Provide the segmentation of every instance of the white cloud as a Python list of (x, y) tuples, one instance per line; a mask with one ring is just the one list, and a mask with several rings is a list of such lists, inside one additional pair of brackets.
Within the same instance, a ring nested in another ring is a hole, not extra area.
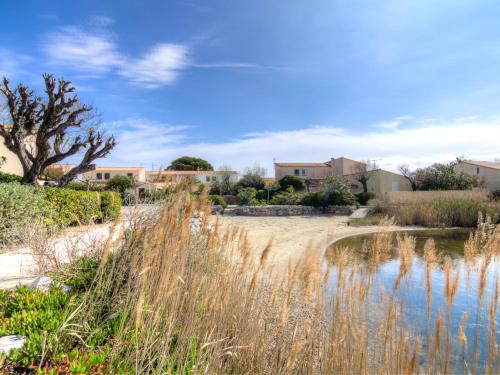
[(377, 127), (384, 129), (391, 129), (393, 130), (399, 128), (400, 125), (404, 122), (408, 120), (412, 120), (414, 118), (411, 116), (400, 116), (390, 121), (382, 122), (377, 124)]
[(134, 60), (132, 59), (125, 63), (120, 70), (120, 74), (128, 79), (132, 82), (141, 86), (149, 88), (154, 88), (173, 83), (177, 78), (181, 71), (186, 68), (188, 61), (188, 47), (177, 44), (170, 44), (162, 43), (154, 46), (142, 57)]
[(184, 155), (198, 156), (206, 159), (215, 165), (229, 164), (239, 171), (257, 162), (273, 174), (273, 158), (283, 162), (290, 161), (318, 162), (325, 161), (332, 157), (344, 156), (356, 159), (374, 159), (384, 168), (395, 171), (399, 164), (407, 163), (414, 167), (424, 166), (437, 162), (448, 162), (461, 155), (474, 159), (493, 160), (500, 157), (498, 142), (500, 138), (500, 118), (486, 121), (426, 123), (414, 122), (411, 127), (393, 130), (381, 130), (374, 127), (374, 130), (361, 133), (333, 126), (315, 127), (296, 130), (248, 134), (225, 142), (196, 142), (190, 139), (186, 129), (158, 123), (147, 122), (144, 130), (139, 119), (133, 131), (127, 130), (117, 138), (127, 140), (111, 154), (109, 162), (118, 162), (122, 164), (165, 165), (175, 158)]
[(117, 66), (122, 63), (122, 58), (116, 44), (115, 39), (111, 33), (104, 30), (100, 30), (96, 32), (87, 32), (82, 29), (75, 27), (64, 27), (46, 37), (42, 47), (46, 53), (50, 63), (64, 66), (88, 74), (98, 76), (108, 72)]
[(16, 53), (7, 49), (0, 48), (0, 78), (6, 77), (10, 79), (21, 74), (26, 73), (23, 66), (27, 63), (31, 61), (30, 57), (23, 54)]

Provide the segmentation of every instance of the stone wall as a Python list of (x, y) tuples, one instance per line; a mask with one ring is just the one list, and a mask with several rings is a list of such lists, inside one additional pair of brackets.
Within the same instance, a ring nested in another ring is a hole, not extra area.
[(220, 214), (238, 216), (301, 216), (308, 215), (331, 214), (336, 214), (349, 215), (357, 208), (354, 206), (331, 206), (323, 208), (316, 208), (311, 206), (289, 205), (270, 205), (266, 206), (242, 206), (226, 208), (222, 212), (219, 208), (215, 212)]

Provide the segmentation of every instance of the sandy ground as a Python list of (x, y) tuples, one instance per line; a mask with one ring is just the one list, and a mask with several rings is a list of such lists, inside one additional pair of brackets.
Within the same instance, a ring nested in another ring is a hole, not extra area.
[[(358, 234), (378, 232), (383, 227), (375, 226), (363, 226), (357, 227), (347, 226), (349, 216), (328, 216), (306, 216), (272, 217), (224, 216), (218, 217), (219, 223), (223, 230), (234, 226), (244, 229), (247, 233), (254, 255), (257, 259), (268, 243), (272, 241), (271, 251), (269, 260), (277, 271), (287, 267), (289, 262), (294, 263), (299, 260), (307, 253), (308, 255), (322, 257), (328, 246), (333, 242), (339, 239)], [(403, 227), (393, 226), (391, 230), (401, 230), (422, 229), (417, 227)]]

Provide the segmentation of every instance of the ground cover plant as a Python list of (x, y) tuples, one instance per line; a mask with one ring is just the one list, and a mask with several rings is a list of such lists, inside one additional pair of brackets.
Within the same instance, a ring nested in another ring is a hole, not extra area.
[(423, 191), (419, 192), (394, 192), (384, 194), (381, 198), (374, 201), (374, 206), (375, 212), (384, 215), (395, 218), (396, 222), (401, 225), (419, 225), (433, 227), (451, 227), (455, 226), (468, 227), (474, 227), (477, 223), (478, 214), (489, 215), (492, 219), (494, 223), (500, 222), (500, 206), (499, 202), (490, 200), (486, 192), (480, 191)]
[[(245, 233), (235, 228), (222, 232), (207, 220), (210, 207), (203, 196), (196, 200), (187, 192), (177, 195), (161, 207), (156, 215), (136, 219), (119, 240), (109, 241), (78, 264), (73, 264), (60, 280), (73, 286), (67, 301), (35, 305), (52, 307), (64, 313), (52, 313), (59, 321), (46, 329), (31, 320), (15, 322), (14, 315), (21, 310), (18, 297), (4, 294), (0, 301), (3, 327), (10, 327), (8, 333), (35, 332), (32, 346), (39, 351), (13, 351), (3, 362), (4, 369), (39, 369), (48, 372), (78, 364), (96, 372), (100, 369), (109, 373), (224, 374), (399, 373), (412, 374), (450, 373), (463, 371), (496, 373), (499, 369), (497, 311), (500, 288), (492, 266), (500, 252), (500, 230), (486, 220), (464, 246), (465, 268), (460, 272), (438, 254), (431, 240), (426, 246), (424, 262), (426, 268), (425, 287), (428, 291), (440, 289), (445, 301), (436, 319), (429, 316), (422, 327), (415, 327), (405, 313), (404, 301), (398, 298), (401, 283), (415, 279), (411, 265), (415, 262), (414, 241), (410, 236), (397, 237), (386, 229), (377, 234), (360, 263), (349, 249), (339, 249), (329, 256), (334, 265), (334, 271), (325, 273), (320, 258), (308, 255), (279, 274), (273, 273), (269, 260), (271, 244), (255, 253), (249, 246)], [(457, 326), (450, 318), (456, 292), (467, 273), (478, 276), (469, 278), (478, 302), (470, 306), (471, 312), (480, 310), (472, 331), (466, 330), (467, 316)], [(393, 249), (394, 240), (399, 243), (399, 274), (392, 288), (382, 291), (373, 279)], [(49, 350), (41, 350), (44, 337), (50, 337), (58, 323), (56, 344)], [(444, 271), (444, 285), (432, 283), (432, 275)], [(62, 298), (55, 285), (51, 293), (57, 302)], [(334, 280), (329, 294), (324, 287), (325, 280)], [(192, 218), (199, 218), (199, 225), (193, 231)], [(27, 291), (19, 290), (13, 293), (22, 295)]]

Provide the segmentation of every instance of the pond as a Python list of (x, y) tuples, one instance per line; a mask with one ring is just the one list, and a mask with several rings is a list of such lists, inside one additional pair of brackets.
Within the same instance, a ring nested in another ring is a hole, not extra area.
[[(484, 370), (484, 364), (492, 355), (492, 351), (499, 339), (497, 323), (500, 317), (497, 311), (499, 289), (498, 285), (499, 263), (494, 256), (486, 264), (480, 253), (471, 259), (464, 260), (464, 244), (469, 238), (472, 230), (462, 229), (404, 231), (385, 235), (391, 238), (384, 254), (377, 254), (377, 263), (373, 267), (373, 247), (378, 235), (371, 234), (354, 236), (337, 241), (328, 248), (325, 255), (325, 267), (329, 269), (325, 289), (325, 300), (331, 306), (338, 295), (345, 294), (339, 286), (342, 282), (345, 288), (347, 279), (355, 280), (354, 274), (365, 279), (367, 294), (364, 319), (368, 321), (367, 327), (374, 332), (380, 324), (378, 310), (382, 301), (395, 301), (402, 323), (413, 334), (422, 338), (422, 350), (418, 361), (423, 365), (432, 354), (434, 364), (442, 354), (436, 340), (440, 341), (449, 334), (450, 339), (443, 339), (450, 362), (450, 367), (459, 372), (469, 372), (475, 361), (479, 371)], [(428, 239), (433, 240), (436, 255), (434, 260), (424, 257), (424, 249), (429, 245)], [(412, 251), (401, 252), (400, 247), (411, 247)], [(340, 273), (348, 274), (341, 283)], [(441, 322), (446, 329), (439, 333)]]

